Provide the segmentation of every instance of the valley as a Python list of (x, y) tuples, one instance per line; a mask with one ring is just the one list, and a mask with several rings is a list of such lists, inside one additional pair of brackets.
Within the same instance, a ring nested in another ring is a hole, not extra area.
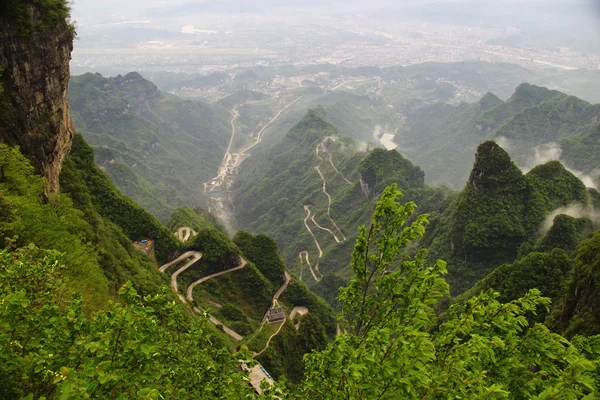
[[(235, 181), (240, 165), (246, 157), (251, 156), (247, 152), (260, 143), (261, 143), (264, 133), (272, 123), (276, 121), (283, 112), (288, 108), (292, 106), (303, 97), (300, 96), (288, 104), (282, 107), (271, 120), (264, 125), (256, 134), (250, 134), (248, 140), (251, 141), (232, 153), (232, 146), (236, 133), (236, 128), (235, 121), (239, 115), (236, 107), (231, 112), (232, 116), (231, 123), (231, 134), (228, 147), (218, 168), (218, 175), (203, 183), (204, 193), (208, 194), (210, 198), (209, 212), (213, 212), (223, 223), (230, 233), (234, 232), (233, 228), (231, 211), (232, 207), (231, 202), (231, 188)], [(275, 98), (285, 95), (280, 93)]]
[[(523, 32), (501, 20), (497, 31), (432, 22), (433, 28), (420, 27), (394, 13), (365, 12), (363, 18), (377, 20), (377, 30), (361, 28), (354, 18), (357, 3), (347, 1), (332, 17), (318, 16), (328, 29), (302, 25), (313, 2), (289, 2), (285, 25), (272, 13), (268, 29), (279, 34), (262, 41), (253, 16), (282, 11), (274, 2), (177, 2), (167, 24), (185, 16), (206, 16), (173, 34), (153, 28), (136, 31), (141, 48), (127, 55), (116, 35), (99, 35), (96, 50), (115, 49), (127, 59), (193, 34), (195, 50), (182, 59), (174, 46), (144, 72), (71, 76), (70, 65), (77, 35), (68, 0), (5, 1), (0, 6), (0, 398), (13, 399), (386, 399), (572, 399), (600, 397), (600, 107), (595, 72), (569, 68), (565, 60), (588, 66), (596, 56), (564, 47), (523, 51), (539, 33)], [(457, 56), (454, 63), (364, 64), (374, 54), (430, 56), (434, 53)], [(504, 10), (473, 2), (471, 10), (447, 9), (435, 2), (423, 6), (453, 20)], [(524, 55), (518, 65), (479, 59), (465, 61), (464, 37), (493, 56)], [(222, 32), (210, 24), (225, 9), (241, 24)], [(243, 59), (221, 65), (199, 66), (198, 56), (228, 61), (233, 52)], [(94, 29), (130, 32), (126, 19), (114, 26), (100, 21)], [(149, 10), (133, 0), (117, 11)], [(393, 21), (413, 31), (390, 30)], [(355, 48), (365, 49), (365, 54), (348, 58)], [(148, 40), (162, 31), (164, 42)], [(556, 4), (544, 3), (544, 11), (556, 10)], [(169, 71), (159, 67), (183, 64)]]

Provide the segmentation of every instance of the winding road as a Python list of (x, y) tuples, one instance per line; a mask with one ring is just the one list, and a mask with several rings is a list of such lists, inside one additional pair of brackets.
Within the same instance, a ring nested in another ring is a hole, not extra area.
[(193, 290), (196, 286), (209, 280), (235, 271), (243, 269), (247, 265), (247, 261), (242, 257), (240, 257), (240, 264), (236, 267), (226, 270), (207, 276), (195, 281), (189, 285), (186, 291), (186, 297), (188, 301), (193, 302)]
[(273, 297), (272, 302), (275, 302), (273, 301), (278, 300), (282, 293), (286, 290), (291, 279), (291, 277), (286, 269), (284, 272), (284, 276), (285, 280), (284, 283), (275, 294)]
[[(322, 275), (319, 270), (319, 261), (323, 254), (323, 252), (317, 239), (307, 222), (311, 215), (309, 206), (305, 205), (304, 208), (307, 214), (304, 220), (305, 227), (309, 233), (312, 237), (319, 252), (319, 256), (316, 264), (314, 268), (313, 267), (309, 260), (309, 255), (308, 251), (301, 251), (299, 254), (302, 263), (302, 255), (304, 255), (306, 262), (309, 267), (311, 274), (316, 282), (318, 282), (322, 279)], [(321, 276), (319, 279), (314, 271), (320, 272)]]
[[(184, 260), (191, 258), (186, 264), (174, 272), (171, 277), (171, 287), (172, 289), (183, 303), (193, 302), (193, 290), (195, 286), (208, 280), (229, 273), (239, 270), (245, 267), (247, 264), (246, 260), (242, 257), (240, 257), (240, 264), (236, 267), (204, 277), (196, 281), (189, 285), (186, 291), (186, 295), (187, 299), (180, 294), (178, 288), (177, 279), (179, 275), (201, 259), (203, 253), (195, 251), (188, 251), (172, 261), (163, 265), (159, 269), (159, 271), (164, 273), (168, 268), (181, 262)], [(225, 325), (216, 318), (209, 314), (209, 320), (216, 326), (221, 326), (224, 332), (235, 340), (239, 341), (243, 340), (243, 336), (242, 336)], [(199, 314), (203, 314), (205, 312), (197, 307), (193, 307), (194, 311)]]
[(189, 227), (179, 227), (175, 234), (178, 239), (182, 242), (186, 242), (190, 237), (194, 236), (198, 233)]
[(265, 130), (281, 115), (281, 113), (301, 99), (304, 96), (300, 96), (284, 107), (266, 124), (264, 126), (258, 133), (254, 144), (250, 145), (250, 146), (245, 148), (240, 151), (240, 154), (245, 154), (249, 150), (254, 147), (262, 141), (262, 135)]
[[(306, 229), (312, 237), (318, 250), (319, 254), (314, 268), (310, 262), (308, 251), (301, 251), (299, 255), (301, 266), (300, 279), (302, 279), (302, 274), (304, 262), (308, 265), (313, 278), (317, 283), (322, 279), (323, 275), (319, 269), (319, 262), (323, 255), (321, 246), (309, 225), (308, 220), (310, 219), (317, 228), (329, 233), (338, 244), (347, 239), (337, 224), (331, 216), (331, 209), (332, 199), (327, 190), (327, 184), (326, 179), (321, 169), (324, 160), (319, 153), (320, 149), (329, 155), (329, 163), (347, 184), (353, 185), (353, 183), (346, 179), (333, 163), (332, 156), (325, 144), (328, 140), (334, 140), (335, 137), (327, 136), (315, 147), (315, 156), (319, 159), (319, 163), (314, 168), (322, 180), (322, 191), (328, 199), (327, 211), (326, 214), (333, 228), (341, 235), (342, 240), (335, 234), (333, 230), (322, 226), (317, 222), (314, 215), (311, 216), (311, 212), (308, 205), (304, 205), (304, 209), (307, 215), (304, 220), (304, 224)], [(316, 271), (321, 276), (317, 276)]]
[(256, 135), (254, 142), (243, 147), (236, 153), (231, 153), (231, 151), (236, 133), (235, 121), (238, 117), (239, 113), (236, 107), (230, 111), (232, 118), (230, 122), (232, 131), (227, 149), (218, 168), (217, 175), (208, 181), (203, 183), (204, 193), (217, 193), (219, 197), (211, 197), (211, 204), (208, 209), (215, 214), (222, 220), (228, 231), (232, 232), (231, 219), (227, 205), (231, 200), (229, 190), (233, 184), (240, 165), (246, 156), (248, 156), (247, 152), (261, 142), (263, 134), (270, 125), (279, 118), (282, 113), (302, 98), (302, 95), (284, 107), (266, 124), (262, 128)]
[[(254, 357), (258, 356), (268, 349), (269, 345), (273, 338), (277, 336), (280, 332), (287, 320), (287, 319), (292, 320), (296, 313), (300, 313), (300, 315), (304, 315), (304, 313), (308, 313), (308, 309), (305, 307), (295, 307), (290, 314), (289, 318), (283, 320), (280, 325), (276, 332), (271, 335), (268, 339), (264, 348), (258, 353), (254, 353)], [(287, 288), (291, 278), (287, 270), (284, 271), (285, 281), (283, 284), (275, 294), (272, 299), (272, 305), (278, 300), (281, 295)], [(263, 322), (260, 329), (262, 329), (267, 318), (267, 311), (263, 318)], [(300, 309), (305, 309), (305, 312)]]
[(293, 308), (289, 316), (289, 320), (293, 320), (296, 314), (303, 316), (309, 313), (309, 311), (307, 307), (302, 306), (298, 306)]
[(330, 164), (337, 174), (339, 174), (342, 179), (347, 183), (350, 185), (354, 185), (355, 184), (345, 178), (343, 174), (339, 171), (333, 162), (332, 158), (332, 154), (331, 154), (326, 146), (326, 141), (329, 139), (334, 140), (330, 137), (327, 137), (321, 144), (322, 150), (329, 155), (329, 160)]

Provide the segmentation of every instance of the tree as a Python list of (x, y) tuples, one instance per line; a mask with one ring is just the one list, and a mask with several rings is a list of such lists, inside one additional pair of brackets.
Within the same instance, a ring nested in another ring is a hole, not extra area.
[(427, 223), (427, 215), (417, 216), (410, 225), (404, 226), (417, 207), (414, 203), (401, 204), (398, 200), (402, 193), (393, 185), (385, 189), (376, 207), (369, 230), (361, 226), (355, 245), (351, 265), (355, 275), (348, 286), (340, 290), (339, 298), (343, 305), (343, 314), (349, 333), (340, 335), (324, 351), (306, 356), (305, 378), (298, 397), (315, 399), (416, 398), (577, 398), (593, 392), (592, 365), (565, 339), (540, 324), (530, 325), (526, 316), (535, 312), (538, 306), (548, 307), (549, 299), (542, 297), (536, 288), (517, 300), (504, 304), (496, 300), (499, 294), (490, 290), (473, 297), (463, 304), (450, 307), (442, 321), (438, 319), (433, 308), (448, 291), (448, 284), (439, 276), (446, 273), (446, 262), (440, 261), (428, 266), (424, 261), (425, 250), (419, 250), (413, 258), (401, 250), (423, 234)]
[(238, 353), (234, 359), (229, 349), (219, 346), (208, 325), (207, 318), (192, 318), (179, 303), (162, 294), (140, 297), (130, 283), (123, 285), (119, 291), (123, 301), (109, 304), (106, 310), (89, 315), (83, 311), (81, 299), (70, 300), (70, 289), (61, 278), (61, 256), (58, 252), (42, 250), (31, 246), (13, 252), (0, 251), (0, 398), (40, 398), (81, 399), (136, 398), (153, 399), (166, 398), (199, 399), (228, 398), (237, 399), (253, 397), (253, 391), (239, 366), (242, 361), (251, 362), (249, 353)]

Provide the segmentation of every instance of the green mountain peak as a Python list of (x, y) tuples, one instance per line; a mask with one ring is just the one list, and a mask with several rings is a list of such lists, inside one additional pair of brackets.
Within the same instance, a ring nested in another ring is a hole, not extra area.
[(477, 190), (495, 187), (516, 182), (523, 179), (522, 174), (518, 167), (514, 164), (506, 151), (493, 141), (487, 141), (479, 145), (476, 153), (473, 168), (468, 182)]
[(287, 137), (302, 141), (312, 141), (329, 136), (337, 135), (337, 128), (324, 120), (325, 116), (325, 111), (321, 106), (314, 109), (309, 109), (300, 122), (296, 125), (288, 132)]
[(485, 111), (499, 105), (504, 103), (499, 97), (494, 94), (490, 92), (487, 92), (479, 101), (479, 103), (481, 111)]

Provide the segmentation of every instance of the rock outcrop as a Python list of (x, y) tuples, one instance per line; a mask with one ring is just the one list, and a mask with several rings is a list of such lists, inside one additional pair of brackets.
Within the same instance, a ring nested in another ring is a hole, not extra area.
[(24, 30), (23, 20), (0, 12), (0, 141), (13, 145), (19, 145), (23, 154), (29, 158), (38, 172), (46, 178), (46, 194), (57, 192), (59, 188), (59, 176), (63, 160), (69, 152), (74, 131), (67, 99), (67, 89), (69, 77), (69, 63), (73, 46), (73, 29), (64, 19), (48, 23), (47, 10), (31, 6), (22, 6), (29, 17)]

